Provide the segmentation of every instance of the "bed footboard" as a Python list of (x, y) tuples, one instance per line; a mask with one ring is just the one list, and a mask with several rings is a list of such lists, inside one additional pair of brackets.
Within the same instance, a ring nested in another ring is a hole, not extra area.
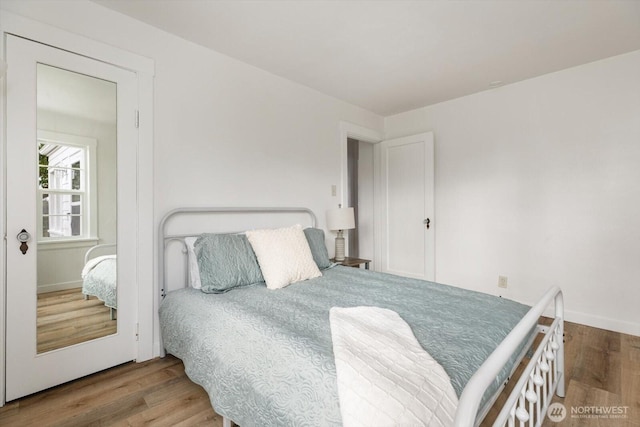
[(548, 306), (553, 302), (555, 306), (554, 320), (550, 327), (538, 325), (538, 331), (544, 334), (531, 359), (515, 386), (495, 421), (494, 426), (515, 425), (517, 420), (518, 425), (541, 426), (554, 393), (561, 397), (565, 396), (564, 381), (564, 346), (563, 341), (564, 325), (563, 298), (561, 290), (557, 287), (551, 287), (541, 299), (525, 316), (489, 357), (470, 380), (461, 395), (454, 425), (458, 427), (471, 427), (482, 421), (476, 419), (480, 402), (488, 386), (495, 378), (506, 362), (533, 327), (537, 325), (538, 320)]

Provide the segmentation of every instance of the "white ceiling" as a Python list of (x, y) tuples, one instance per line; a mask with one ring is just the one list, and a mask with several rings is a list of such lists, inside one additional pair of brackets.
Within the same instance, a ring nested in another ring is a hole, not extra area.
[(430, 1), (335, 1), (153, 0), (93, 0), (102, 5), (194, 42), (306, 86), (385, 116), (485, 90), (496, 80), (506, 84), (623, 53), (640, 49), (640, 1), (533, 0), (477, 1), (434, 0)]

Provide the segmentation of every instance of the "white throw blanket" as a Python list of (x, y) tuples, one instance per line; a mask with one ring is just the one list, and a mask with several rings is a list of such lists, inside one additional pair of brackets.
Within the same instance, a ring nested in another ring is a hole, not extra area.
[(340, 407), (344, 426), (452, 426), (458, 402), (458, 398), (446, 372), (420, 345), (406, 322), (395, 311), (374, 307), (341, 308), (335, 307), (330, 310), (330, 320), (337, 377)]

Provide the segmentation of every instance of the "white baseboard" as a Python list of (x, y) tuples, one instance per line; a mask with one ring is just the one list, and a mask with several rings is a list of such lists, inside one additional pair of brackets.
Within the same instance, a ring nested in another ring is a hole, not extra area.
[(74, 281), (58, 283), (52, 284), (38, 285), (37, 290), (37, 294), (57, 291), (83, 287), (81, 279), (80, 281)]
[[(636, 336), (640, 336), (640, 323), (628, 322), (585, 313), (568, 310), (565, 310), (565, 320), (571, 322), (577, 323), (597, 328), (623, 333)], [(545, 316), (553, 317), (553, 308), (549, 308), (544, 313)]]

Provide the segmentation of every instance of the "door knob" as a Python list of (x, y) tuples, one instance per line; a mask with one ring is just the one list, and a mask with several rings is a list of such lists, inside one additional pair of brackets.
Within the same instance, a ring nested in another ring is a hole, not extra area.
[(426, 226), (427, 229), (431, 228), (430, 227), (430, 222), (431, 222), (429, 218), (428, 218), (424, 220), (423, 221), (423, 222)]
[(29, 233), (24, 229), (22, 229), (20, 233), (17, 236), (17, 240), (22, 243), (21, 244), (19, 248), (23, 255), (29, 250), (27, 243), (30, 239), (31, 237)]

